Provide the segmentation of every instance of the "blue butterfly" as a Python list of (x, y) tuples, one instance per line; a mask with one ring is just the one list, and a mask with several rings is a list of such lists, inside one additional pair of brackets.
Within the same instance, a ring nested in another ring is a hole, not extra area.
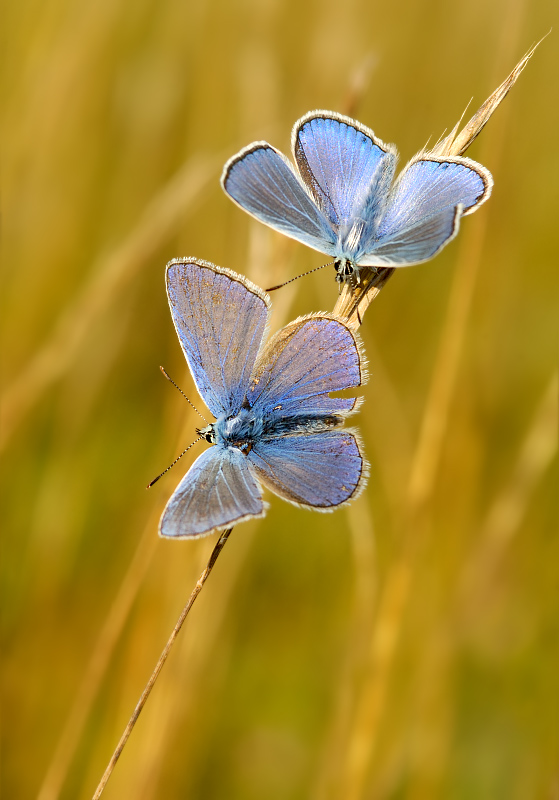
[(270, 309), (269, 296), (241, 275), (196, 259), (175, 259), (167, 265), (166, 278), (168, 299), (177, 334), (199, 393), (216, 420), (198, 431), (212, 446), (200, 455), (183, 478), (165, 508), (159, 525), (162, 537), (196, 537), (266, 513), (259, 482), (287, 501), (309, 508), (330, 511), (355, 497), (365, 484), (367, 467), (356, 433), (338, 429), (359, 403), (358, 399), (330, 398), (329, 393), (361, 385), (366, 375), (358, 337), (340, 320), (329, 314), (314, 314), (294, 320), (262, 345)]
[(302, 117), (292, 129), (292, 146), (296, 169), (282, 153), (265, 142), (253, 142), (226, 163), (221, 180), (224, 190), (241, 208), (271, 227), (333, 258), (338, 282), (359, 282), (360, 267), (398, 267), (431, 260), (457, 233), (461, 217), (474, 211), (489, 197), (493, 183), (491, 173), (479, 164), (464, 157), (438, 157), (420, 153), (411, 160), (393, 185), (397, 156), (394, 146), (385, 144), (369, 129), (350, 118), (329, 111), (313, 111)]

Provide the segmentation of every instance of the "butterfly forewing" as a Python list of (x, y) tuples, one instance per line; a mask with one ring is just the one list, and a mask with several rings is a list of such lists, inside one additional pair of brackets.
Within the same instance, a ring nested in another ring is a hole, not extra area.
[(246, 394), (267, 321), (269, 301), (265, 293), (238, 275), (201, 261), (176, 259), (167, 266), (167, 292), (172, 315), (180, 342), (200, 394), (213, 415), (217, 417), (224, 412), (231, 413), (239, 410)]
[(338, 319), (323, 315), (312, 315), (287, 325), (269, 341), (258, 358), (247, 397), (252, 408), (264, 417), (272, 416), (285, 417), (309, 414), (343, 414), (353, 410), (356, 399), (329, 398), (328, 393), (359, 386), (365, 379), (365, 369), (356, 335)]
[[(293, 142), (294, 155), (300, 174), (312, 193), (318, 205), (334, 226), (346, 227), (364, 207), (373, 215), (381, 209), (386, 189), (384, 162), (395, 163), (395, 158), (390, 148), (375, 137), (373, 133), (348, 118), (324, 112), (313, 112), (299, 120), (294, 129)], [(392, 165), (388, 187), (393, 173)]]
[(293, 169), (283, 156), (266, 143), (253, 143), (227, 162), (222, 177), (222, 185), (226, 193), (243, 209), (274, 229), (323, 253), (332, 252), (336, 237), (327, 219), (310, 197)]
[(366, 473), (366, 465), (356, 438), (350, 432), (335, 430), (306, 436), (296, 435), (258, 443), (249, 453), (248, 458), (259, 480), (276, 494), (291, 502), (321, 509), (336, 507), (354, 497), (363, 484)]
[(171, 497), (163, 513), (160, 524), (160, 535), (167, 537), (195, 537), (209, 533), (216, 528), (222, 528), (247, 519), (264, 515), (264, 508), (260, 490), (252, 474), (246, 458), (240, 451), (234, 448), (227, 449), (215, 446), (202, 453), (188, 471)]

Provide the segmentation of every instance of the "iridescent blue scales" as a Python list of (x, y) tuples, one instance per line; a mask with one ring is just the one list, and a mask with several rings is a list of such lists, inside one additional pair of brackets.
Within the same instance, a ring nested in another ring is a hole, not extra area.
[(175, 327), (199, 393), (216, 420), (199, 431), (211, 445), (192, 465), (168, 502), (161, 519), (160, 535), (171, 537), (195, 537), (265, 514), (260, 484), (292, 503), (320, 510), (331, 510), (354, 498), (364, 485), (367, 468), (356, 432), (340, 429), (346, 417), (358, 407), (357, 398), (331, 398), (330, 393), (362, 385), (366, 374), (358, 337), (340, 320), (329, 314), (313, 314), (290, 323), (262, 345), (271, 302), (265, 293), (240, 275), (196, 259), (176, 259), (167, 265), (167, 293)]
[(295, 124), (292, 135), (292, 147), (296, 168), (278, 151), (266, 142), (254, 142), (232, 157), (223, 168), (222, 185), (226, 193), (243, 209), (265, 224), (333, 258), (338, 281), (359, 281), (360, 267), (397, 267), (420, 263), (431, 259), (456, 235), (461, 217), (472, 213), (489, 197), (493, 182), (490, 173), (482, 165), (463, 157), (438, 157), (420, 153), (412, 159), (393, 183), (397, 159), (397, 149), (384, 143), (369, 129), (352, 119), (328, 111), (315, 111), (304, 116)]

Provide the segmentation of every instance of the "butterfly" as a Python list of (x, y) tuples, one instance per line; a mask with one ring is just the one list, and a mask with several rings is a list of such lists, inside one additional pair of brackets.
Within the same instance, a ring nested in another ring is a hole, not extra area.
[(271, 306), (268, 295), (241, 275), (197, 259), (175, 259), (167, 264), (166, 277), (168, 301), (178, 337), (198, 391), (216, 420), (197, 432), (211, 445), (192, 465), (169, 500), (159, 523), (162, 537), (196, 537), (265, 514), (260, 483), (279, 496), (295, 504), (323, 511), (331, 510), (354, 498), (365, 485), (367, 468), (357, 433), (340, 429), (347, 415), (356, 410), (360, 399), (330, 398), (329, 393), (362, 385), (367, 373), (358, 336), (334, 315), (320, 313), (298, 318), (262, 344)]
[(353, 119), (329, 111), (312, 111), (296, 122), (292, 132), (292, 149), (296, 167), (280, 152), (266, 142), (253, 142), (225, 163), (221, 181), (224, 191), (243, 209), (272, 228), (333, 258), (338, 282), (358, 283), (360, 267), (397, 267), (420, 263), (431, 259), (457, 234), (461, 217), (474, 211), (489, 197), (493, 183), (491, 173), (481, 165), (465, 157), (439, 157), (420, 153), (411, 160), (393, 183), (397, 159), (396, 147), (384, 143), (369, 129)]

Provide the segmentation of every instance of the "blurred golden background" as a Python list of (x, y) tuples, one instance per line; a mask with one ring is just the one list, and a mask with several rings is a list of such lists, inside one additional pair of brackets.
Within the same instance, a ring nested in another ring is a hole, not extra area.
[[(473, 95), (472, 114), (552, 24), (553, 0), (473, 0), (469, 3), (255, 0), (228, 2), (25, 0), (6, 4), (3, 31), (3, 278), (1, 326), (3, 370), (3, 798), (89, 798), (216, 539), (174, 543), (156, 538), (162, 508), (201, 444), (147, 493), (144, 486), (193, 440), (197, 417), (158, 371), (161, 363), (205, 414), (189, 376), (173, 329), (164, 290), (164, 264), (174, 256), (196, 256), (241, 272), (265, 287), (323, 262), (321, 255), (275, 234), (243, 214), (223, 193), (218, 181), (224, 160), (252, 140), (266, 139), (287, 153), (292, 123), (316, 107), (350, 113), (400, 150), (402, 162), (454, 125)], [(361, 329), (372, 373), (358, 418), (372, 470), (367, 490), (351, 507), (329, 515), (307, 513), (271, 496), (268, 517), (235, 528), (174, 649), (105, 791), (104, 798), (352, 799), (481, 800), (559, 797), (557, 726), (557, 518), (556, 409), (557, 183), (556, 32), (551, 32), (467, 155), (482, 162), (495, 176), (494, 194), (435, 261), (397, 272), (369, 309)], [(338, 296), (331, 267), (273, 294), (274, 329), (302, 313), (332, 309)]]

